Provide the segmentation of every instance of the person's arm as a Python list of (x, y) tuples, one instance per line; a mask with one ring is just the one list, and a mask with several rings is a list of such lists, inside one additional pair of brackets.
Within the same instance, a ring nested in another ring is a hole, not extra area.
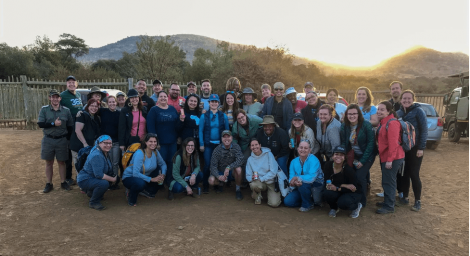
[(266, 99), (264, 104), (263, 105), (263, 106), (260, 116), (262, 118), (265, 116), (263, 115), (267, 115), (267, 99)]
[(157, 149), (156, 151), (157, 155), (156, 153), (157, 163), (158, 167), (161, 169), (162, 175), (166, 176), (167, 170), (167, 165), (163, 159), (159, 151)]
[(138, 150), (134, 153), (133, 158), (132, 173), (132, 177), (140, 178), (147, 182), (148, 184), (151, 180), (151, 178), (150, 177), (143, 174), (142, 171), (144, 163), (144, 153), (141, 151), (143, 150)]
[(204, 126), (205, 118), (205, 114), (203, 114), (200, 116), (199, 127), (199, 139), (200, 147), (204, 147)]
[(148, 112), (146, 120), (147, 122), (147, 131), (148, 133), (152, 133), (156, 134), (156, 120), (157, 112), (156, 108), (154, 108)]
[(230, 165), (231, 170), (235, 169), (235, 168), (243, 166), (244, 156), (239, 145), (237, 144), (232, 144), (233, 148), (235, 148), (235, 154), (236, 160), (231, 164)]
[[(375, 135), (371, 125), (366, 122), (363, 122), (363, 124), (361, 128), (365, 134), (366, 141), (366, 145), (367, 145), (360, 160), (361, 164), (365, 164), (371, 156), (371, 155), (374, 151), (375, 145)], [(362, 131), (358, 132), (361, 133), (361, 132)]]
[[(340, 126), (338, 125), (333, 125), (333, 123), (327, 127), (327, 136), (331, 146), (330, 150), (332, 151), (326, 153), (330, 154), (328, 155), (333, 155), (333, 152), (334, 148), (335, 148), (341, 144), (340, 137)], [(340, 122), (336, 120), (333, 122), (338, 122), (338, 123)]]
[(196, 165), (192, 173), (193, 174), (197, 176), (200, 171), (201, 171), (200, 167), (200, 163), (199, 158), (196, 158)]
[[(389, 122), (389, 126), (387, 131), (388, 147), (388, 153), (389, 153), (387, 157), (386, 162), (392, 162), (397, 159), (394, 159), (395, 155), (396, 157), (397, 152), (401, 146), (399, 145), (400, 135), (401, 123), (400, 125), (399, 121), (394, 120)], [(381, 129), (385, 128), (387, 127), (381, 127), (383, 128)]]
[(426, 147), (426, 143), (428, 135), (427, 118), (425, 113), (424, 110), (419, 107), (417, 107), (417, 111), (418, 111), (416, 116), (418, 124), (417, 130), (418, 129), (419, 129), (420, 135), (420, 140), (418, 146), (418, 150), (424, 150)]
[(375, 106), (371, 106), (370, 113), (371, 114), (370, 123), (371, 123), (373, 127), (377, 127), (379, 123), (379, 120), (377, 114), (377, 108)]
[(311, 154), (316, 154), (317, 151), (318, 153), (319, 147), (318, 142), (315, 140), (313, 131), (312, 129), (308, 129), (306, 132), (306, 138), (309, 140), (311, 149)]
[(356, 185), (356, 181), (355, 172), (351, 167), (347, 166), (344, 169), (344, 183), (339, 187), (341, 187), (341, 191), (339, 192), (346, 193), (350, 193), (355, 192), (357, 188)]
[(259, 178), (261, 182), (266, 182), (266, 181), (274, 179), (276, 177), (278, 170), (278, 164), (274, 157), (272, 153), (268, 153), (268, 162), (269, 170), (264, 176), (260, 176), (260, 178)]
[(180, 171), (181, 157), (178, 155), (177, 155), (173, 164), (172, 172), (174, 180), (179, 183), (184, 187), (188, 186), (187, 182), (183, 179), (185, 178), (181, 176)]
[(79, 140), (83, 145), (83, 147), (85, 147), (89, 146), (86, 141), (84, 137), (82, 132), (84, 125), (84, 123), (77, 121), (75, 125), (75, 132)]
[(236, 139), (239, 137), (238, 134), (238, 127), (237, 129), (238, 125), (237, 126), (238, 122), (237, 120), (236, 122), (234, 122), (232, 129), (232, 133), (233, 141), (231, 141), (235, 144), (239, 144), (238, 140)]
[[(345, 129), (346, 129), (344, 122), (343, 124), (342, 122), (340, 130), (340, 134), (338, 135), (340, 135), (341, 147), (347, 150), (346, 146), (348, 138), (346, 138), (346, 133)], [(364, 126), (363, 127), (364, 129)]]
[(294, 111), (292, 105), (290, 101), (286, 99), (286, 102), (288, 103), (284, 103), (284, 104), (286, 108), (284, 114), (287, 114), (286, 117), (284, 125), (287, 130), (290, 126), (290, 125), (292, 122)]
[[(247, 161), (245, 172), (245, 175), (248, 182), (252, 182), (253, 169), (251, 165), (251, 163), (252, 157), (250, 156)], [(260, 180), (261, 182), (261, 179)]]

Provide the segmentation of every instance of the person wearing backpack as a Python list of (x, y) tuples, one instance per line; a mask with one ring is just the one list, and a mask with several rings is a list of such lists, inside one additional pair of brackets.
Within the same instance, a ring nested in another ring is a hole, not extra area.
[(404, 205), (409, 205), (409, 199), (408, 199), (410, 184), (410, 179), (411, 179), (415, 200), (412, 210), (417, 211), (421, 210), (421, 202), (420, 200), (422, 187), (419, 173), (423, 157), (423, 151), (426, 146), (428, 131), (426, 116), (424, 111), (418, 103), (414, 103), (415, 99), (415, 95), (413, 91), (409, 90), (404, 90), (400, 96), (401, 102), (401, 108), (397, 113), (398, 117), (412, 124), (415, 129), (415, 146), (405, 153), (405, 160), (403, 176), (399, 175), (401, 187), (398, 189), (403, 192), (403, 196), (399, 202)]
[(104, 210), (105, 208), (101, 203), (103, 196), (108, 189), (109, 185), (109, 182), (116, 182), (117, 177), (114, 174), (112, 164), (109, 155), (109, 153), (112, 147), (112, 140), (110, 136), (106, 135), (102, 135), (95, 141), (94, 145), (89, 154), (83, 168), (79, 173), (77, 177), (77, 182), (80, 188), (90, 197), (89, 206), (90, 208), (98, 210)]
[(137, 198), (139, 194), (149, 198), (154, 198), (159, 189), (163, 189), (163, 182), (167, 173), (167, 166), (160, 154), (156, 149), (158, 144), (158, 139), (156, 134), (148, 133), (142, 141), (140, 149), (135, 151), (129, 165), (124, 171), (122, 179), (122, 183), (126, 188), (126, 195), (129, 206), (136, 206)]
[(377, 130), (377, 139), (382, 175), (382, 185), (384, 192), (384, 201), (376, 204), (381, 208), (376, 211), (377, 214), (385, 214), (394, 213), (397, 172), (403, 163), (405, 155), (404, 151), (401, 145), (401, 123), (397, 120), (389, 120), (392, 119), (397, 118), (395, 111), (394, 111), (391, 103), (387, 101), (383, 101), (378, 105), (377, 114), (379, 121), (379, 126)]

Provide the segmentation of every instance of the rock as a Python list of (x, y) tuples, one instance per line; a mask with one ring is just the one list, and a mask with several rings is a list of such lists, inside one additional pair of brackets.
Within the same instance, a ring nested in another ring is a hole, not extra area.
[(178, 226), (178, 230), (183, 230), (185, 228), (182, 226)]

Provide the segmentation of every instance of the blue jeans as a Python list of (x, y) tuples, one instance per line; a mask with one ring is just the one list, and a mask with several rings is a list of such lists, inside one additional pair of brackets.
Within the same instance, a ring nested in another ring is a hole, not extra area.
[(309, 208), (313, 205), (312, 192), (312, 184), (304, 183), (301, 186), (296, 188), (286, 196), (284, 200), (284, 204), (288, 207), (298, 207), (300, 206), (305, 208)]
[[(181, 193), (187, 190), (186, 189), (186, 188), (182, 186), (179, 182), (175, 182), (172, 188), (172, 192), (175, 193)], [(192, 187), (193, 189), (198, 187), (198, 184), (202, 181), (203, 177), (203, 173), (201, 172), (200, 172), (196, 175), (196, 181), (194, 185)], [(189, 186), (189, 182), (187, 182), (188, 184)]]
[(384, 208), (388, 210), (393, 210), (395, 205), (395, 196), (397, 185), (396, 183), (398, 170), (402, 166), (404, 159), (397, 159), (399, 160), (394, 160), (392, 163), (392, 168), (390, 169), (386, 169), (385, 166), (385, 162), (381, 163), (382, 177), (382, 186), (384, 190), (384, 204), (383, 208)]
[(96, 204), (100, 203), (100, 202), (103, 197), (109, 186), (109, 182), (105, 180), (101, 179), (93, 178), (88, 178), (90, 179), (83, 180), (79, 182), (78, 183), (79, 186), (83, 191), (87, 192), (92, 191), (92, 196), (90, 199), (90, 204)]
[(370, 177), (370, 169), (373, 164), (373, 162), (366, 162), (362, 167), (358, 169), (354, 168), (356, 172), (356, 177), (359, 188), (358, 188), (361, 192), (362, 197), (360, 201), (363, 207), (366, 207), (367, 199), (367, 189), (368, 191), (367, 185), (369, 181)]
[(160, 144), (160, 148), (159, 152), (161, 155), (167, 166), (167, 171), (164, 182), (169, 185), (169, 184), (173, 178), (172, 177), (172, 159), (174, 155), (177, 150), (177, 146), (176, 143), (172, 143), (174, 144)]
[(276, 160), (279, 166), (288, 178), (289, 176), (289, 174), (287, 166), (288, 156), (288, 155), (285, 156), (277, 158), (277, 160)]
[[(150, 182), (148, 183), (144, 180), (140, 178), (136, 177), (128, 177), (123, 180), (122, 181), (123, 185), (129, 190), (128, 198), (128, 202), (131, 204), (136, 204), (137, 200), (138, 194), (144, 190), (145, 190), (151, 194), (151, 195), (155, 195), (158, 191), (160, 189), (164, 188), (164, 186), (160, 184), (159, 186), (157, 182)], [(158, 171), (154, 170), (150, 176), (152, 178), (158, 176)]]
[(204, 157), (204, 162), (203, 181), (203, 186), (205, 189), (210, 187), (208, 181), (210, 174), (210, 167), (211, 159), (213, 151), (218, 145), (219, 144), (215, 144), (209, 143), (209, 145), (204, 144), (204, 153), (203, 151)]

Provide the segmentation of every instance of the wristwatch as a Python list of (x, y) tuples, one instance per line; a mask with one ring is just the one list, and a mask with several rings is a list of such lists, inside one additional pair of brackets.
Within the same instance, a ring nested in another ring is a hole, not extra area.
[(53, 122), (50, 123), (52, 124), (50, 125), (55, 126), (55, 123)]

